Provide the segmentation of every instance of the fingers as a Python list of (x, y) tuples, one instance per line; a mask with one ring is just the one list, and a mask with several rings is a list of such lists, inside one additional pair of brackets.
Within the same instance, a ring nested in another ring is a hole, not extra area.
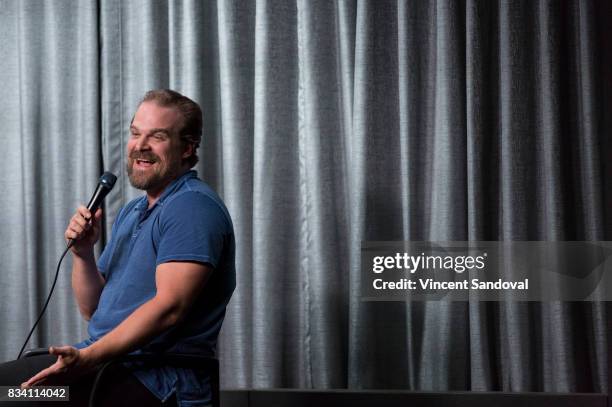
[[(25, 382), (21, 384), (22, 388), (41, 384), (53, 376), (66, 378), (70, 376), (70, 374), (82, 374), (83, 370), (79, 366), (79, 360), (80, 352), (77, 348), (70, 346), (51, 346), (49, 349), (49, 353), (58, 357), (55, 363), (45, 369), (42, 370)], [(81, 369), (81, 373), (77, 372)]]
[[(82, 205), (77, 208), (77, 213), (79, 213), (88, 223), (91, 219), (92, 213), (84, 206)], [(95, 213), (94, 216), (94, 220), (96, 219), (100, 219), (102, 215), (102, 209), (98, 208)]]
[(77, 208), (77, 214), (80, 214), (83, 219), (88, 222), (91, 218), (91, 212), (84, 206), (82, 205)]
[(71, 356), (75, 354), (76, 348), (69, 346), (53, 346), (49, 348), (49, 353), (54, 355), (61, 356)]
[(78, 207), (76, 212), (71, 219), (67, 229), (64, 236), (68, 239), (76, 239), (80, 237), (89, 227), (89, 222), (88, 222), (91, 217), (89, 210), (83, 206)]
[[(75, 240), (80, 239), (92, 226), (92, 214), (85, 206), (82, 205), (77, 208), (76, 212), (71, 219), (69, 224), (65, 232), (65, 238)], [(93, 226), (97, 226), (101, 217), (101, 210), (96, 211), (94, 222), (97, 223)]]
[(94, 227), (99, 227), (101, 221), (102, 213), (102, 209), (100, 208), (98, 208), (95, 213), (94, 216), (93, 222), (92, 222)]
[(21, 384), (21, 387), (28, 387), (36, 385), (41, 383), (47, 379), (50, 376), (58, 372), (59, 368), (57, 361), (56, 363), (45, 369), (44, 369), (35, 375), (25, 382)]

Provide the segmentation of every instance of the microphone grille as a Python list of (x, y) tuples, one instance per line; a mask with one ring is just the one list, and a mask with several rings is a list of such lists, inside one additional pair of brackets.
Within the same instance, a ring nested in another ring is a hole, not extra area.
[(112, 189), (117, 179), (117, 178), (113, 173), (109, 172), (104, 172), (100, 178), (99, 183), (103, 185), (110, 190), (111, 189)]

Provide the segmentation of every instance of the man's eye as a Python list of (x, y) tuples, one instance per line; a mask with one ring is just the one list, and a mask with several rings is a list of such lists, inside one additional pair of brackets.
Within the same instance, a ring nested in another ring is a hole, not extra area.
[(130, 133), (132, 138), (135, 138), (139, 136), (141, 134), (134, 132), (132, 132)]
[(152, 137), (156, 140), (161, 140), (165, 139), (165, 135), (161, 133), (154, 133)]

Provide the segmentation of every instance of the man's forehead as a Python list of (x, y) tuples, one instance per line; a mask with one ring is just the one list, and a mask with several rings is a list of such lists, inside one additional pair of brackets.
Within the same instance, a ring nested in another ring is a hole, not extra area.
[(141, 103), (132, 119), (130, 126), (141, 130), (156, 129), (163, 129), (172, 130), (180, 126), (182, 120), (182, 116), (175, 108), (171, 107), (161, 106), (154, 102), (146, 101)]

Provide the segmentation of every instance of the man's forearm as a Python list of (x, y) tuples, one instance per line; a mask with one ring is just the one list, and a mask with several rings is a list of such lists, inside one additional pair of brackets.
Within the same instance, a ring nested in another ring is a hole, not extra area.
[(105, 281), (97, 268), (93, 252), (79, 256), (73, 255), (72, 280), (72, 285), (75, 297), (82, 315), (88, 320), (97, 308), (98, 303)]
[(155, 297), (139, 307), (114, 329), (90, 346), (79, 350), (71, 346), (53, 347), (49, 349), (50, 353), (58, 356), (57, 361), (52, 365), (42, 370), (21, 385), (27, 387), (39, 384), (45, 381), (50, 377), (56, 377), (71, 378), (91, 372), (98, 366), (117, 357), (128, 353), (141, 347), (149, 342), (159, 334), (177, 323), (179, 314), (184, 314), (179, 311), (177, 306), (170, 306), (169, 302)]
[(136, 309), (133, 313), (114, 329), (93, 344), (81, 351), (85, 357), (97, 364), (106, 362), (118, 356), (126, 354), (138, 349), (150, 342), (152, 339), (177, 323), (179, 319), (178, 310), (174, 307), (156, 297), (155, 297)]

